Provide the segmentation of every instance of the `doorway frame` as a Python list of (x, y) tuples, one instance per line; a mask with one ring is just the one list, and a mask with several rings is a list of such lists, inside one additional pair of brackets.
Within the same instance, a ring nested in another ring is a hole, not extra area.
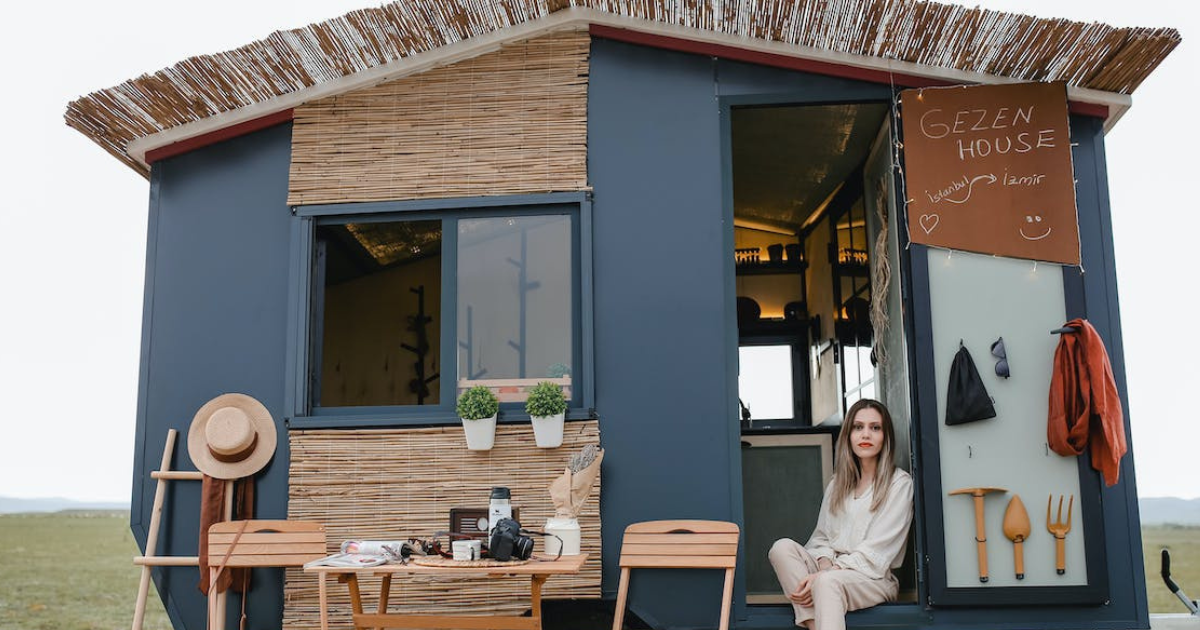
[[(732, 142), (732, 110), (741, 107), (764, 106), (810, 106), (887, 103), (888, 111), (885, 121), (898, 130), (895, 105), (900, 87), (878, 85), (888, 91), (888, 99), (840, 99), (814, 98), (812, 93), (794, 91), (762, 94), (717, 96), (720, 126), (722, 228), (722, 251), (733, 253), (734, 248), (734, 220)], [(915, 549), (908, 551), (916, 557), (917, 602), (890, 604), (853, 612), (855, 627), (926, 625), (932, 623), (932, 613), (921, 604), (929, 598), (924, 563), (926, 555), (920, 492), (915, 492), (913, 525)], [(727, 396), (731, 403), (727, 417), (738, 418), (738, 329), (736, 323), (736, 272), (733, 257), (729, 256), (723, 271), (726, 321), (732, 323), (725, 331)], [(733, 615), (739, 627), (748, 628), (791, 626), (794, 613), (788, 605), (752, 605), (747, 602), (744, 556), (736, 569)], [(730, 422), (729, 426), (731, 501), (734, 520), (745, 529), (740, 452), (741, 423)], [(911, 416), (909, 437), (915, 485), (920, 486), (916, 466), (920, 441), (916, 418), (918, 391), (915, 368), (908, 372)], [(910, 252), (901, 246), (901, 291), (905, 309), (911, 311), (914, 285)], [(905, 320), (904, 331), (910, 367), (916, 355), (917, 331), (911, 317)], [(894, 199), (903, 199), (901, 177), (894, 177), (891, 192)], [(902, 220), (897, 219), (899, 243), (907, 243), (907, 233)], [(926, 276), (924, 286), (929, 288)]]

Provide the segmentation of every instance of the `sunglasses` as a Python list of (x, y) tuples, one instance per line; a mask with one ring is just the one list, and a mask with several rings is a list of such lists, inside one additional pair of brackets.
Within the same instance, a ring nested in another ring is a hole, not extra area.
[(1002, 378), (1010, 378), (1010, 369), (1004, 344), (1003, 337), (999, 337), (998, 340), (991, 345), (991, 353), (997, 360), (995, 367), (995, 373)]

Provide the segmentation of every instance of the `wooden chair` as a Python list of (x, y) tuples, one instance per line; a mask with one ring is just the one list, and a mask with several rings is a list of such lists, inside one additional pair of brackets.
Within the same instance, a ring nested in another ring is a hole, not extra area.
[[(242, 520), (216, 523), (209, 528), (207, 558), (203, 559), (211, 569), (208, 599), (209, 628), (224, 628), (224, 606), (218, 604), (219, 598), (215, 586), (222, 570), (236, 568), (273, 567), (298, 567), (310, 561), (327, 556), (325, 525), (314, 522), (279, 520)], [(243, 593), (243, 604), (247, 594)]]
[(613, 630), (621, 630), (626, 607), (630, 573), (633, 568), (691, 568), (724, 569), (725, 573), (719, 630), (728, 630), (731, 609), (735, 567), (740, 530), (737, 524), (728, 522), (697, 520), (664, 520), (631, 524), (625, 530), (619, 563), (621, 569)]

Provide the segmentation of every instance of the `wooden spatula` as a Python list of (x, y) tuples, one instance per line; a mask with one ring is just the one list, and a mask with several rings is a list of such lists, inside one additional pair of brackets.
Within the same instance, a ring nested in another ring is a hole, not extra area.
[(1018, 495), (1014, 494), (1006, 509), (1003, 520), (1003, 534), (1014, 543), (1014, 556), (1016, 577), (1019, 581), (1024, 578), (1023, 557), (1023, 543), (1031, 533), (1031, 524), (1026, 509)]

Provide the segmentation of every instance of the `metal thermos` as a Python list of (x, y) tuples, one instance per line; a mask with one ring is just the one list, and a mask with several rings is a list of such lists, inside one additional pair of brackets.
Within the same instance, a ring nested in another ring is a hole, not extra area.
[(488, 529), (488, 537), (490, 541), (494, 529), (499, 521), (504, 518), (512, 518), (511, 492), (507, 487), (494, 487), (491, 492), (489, 506)]

